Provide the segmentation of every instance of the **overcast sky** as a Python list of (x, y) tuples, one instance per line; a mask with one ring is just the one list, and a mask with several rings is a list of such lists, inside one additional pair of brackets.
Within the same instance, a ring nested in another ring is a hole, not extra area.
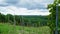
[(53, 0), (0, 0), (0, 12), (4, 14), (10, 14), (15, 15), (13, 14), (18, 15), (48, 15), (49, 14), (49, 10), (46, 9), (48, 4), (54, 3), (53, 2)]

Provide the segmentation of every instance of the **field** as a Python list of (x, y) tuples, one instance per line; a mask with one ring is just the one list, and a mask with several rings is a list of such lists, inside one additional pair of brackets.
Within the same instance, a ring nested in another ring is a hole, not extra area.
[(49, 27), (48, 26), (36, 27), (31, 27), (21, 26), (17, 26), (9, 24), (4, 24), (0, 23), (0, 34), (50, 34), (50, 30), (51, 31)]

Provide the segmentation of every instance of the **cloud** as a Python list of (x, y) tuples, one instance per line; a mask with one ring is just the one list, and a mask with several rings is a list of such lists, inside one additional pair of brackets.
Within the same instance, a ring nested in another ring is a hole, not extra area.
[(49, 4), (53, 2), (53, 0), (20, 0), (18, 4), (15, 6), (22, 7), (30, 9), (46, 9), (47, 8), (47, 4)]
[(18, 15), (49, 15), (51, 13), (47, 12), (49, 11), (45, 9), (45, 12), (43, 12), (43, 9), (39, 10), (40, 9), (29, 10), (26, 8), (19, 8), (12, 6), (9, 6), (5, 7), (1, 7), (0, 10), (1, 8), (0, 12), (6, 15), (7, 14)]
[(0, 2), (2, 2), (2, 4), (0, 4), (0, 6), (8, 6), (13, 5), (17, 7), (20, 7), (30, 9), (46, 9), (47, 8), (47, 4), (49, 4), (53, 2), (53, 0), (3, 0), (3, 3), (2, 0)]
[(5, 2), (11, 5), (13, 5), (17, 4), (19, 0), (5, 0)]
[(46, 15), (51, 14), (48, 12), (50, 11), (46, 9), (48, 5), (48, 4), (53, 3), (53, 0), (0, 0), (0, 12), (4, 14), (10, 14), (15, 15), (13, 14), (18, 15)]
[(0, 3), (4, 2), (4, 0), (0, 0)]
[(0, 0), (0, 6), (4, 7), (9, 5), (8, 4), (8, 3), (5, 2), (5, 0)]

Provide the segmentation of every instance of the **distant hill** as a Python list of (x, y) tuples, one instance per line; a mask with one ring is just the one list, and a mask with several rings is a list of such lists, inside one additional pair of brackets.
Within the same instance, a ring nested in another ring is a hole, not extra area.
[(46, 17), (48, 16), (33, 16), (29, 15), (31, 16), (19, 16), (23, 19), (21, 20), (27, 23), (29, 22), (35, 24), (33, 23), (39, 24), (40, 22), (40, 25), (47, 25), (48, 18)]
[(28, 25), (26, 24), (30, 25), (37, 24), (38, 26), (38, 24), (42, 25), (46, 25), (48, 21), (48, 20), (47, 16), (43, 16), (39, 15), (41, 16), (33, 15), (35, 16), (31, 15), (26, 16), (28, 15), (13, 15), (9, 14), (5, 15), (0, 13), (0, 22), (9, 22), (13, 24), (14, 24), (14, 20), (15, 21), (17, 25), (23, 25), (21, 24)]

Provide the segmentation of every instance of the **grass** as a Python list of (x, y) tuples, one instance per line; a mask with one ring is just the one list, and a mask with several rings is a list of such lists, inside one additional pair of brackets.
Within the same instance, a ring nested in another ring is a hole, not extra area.
[(50, 34), (50, 28), (48, 26), (38, 27), (32, 27), (20, 26), (16, 26), (8, 24), (4, 24), (0, 23), (0, 34)]

